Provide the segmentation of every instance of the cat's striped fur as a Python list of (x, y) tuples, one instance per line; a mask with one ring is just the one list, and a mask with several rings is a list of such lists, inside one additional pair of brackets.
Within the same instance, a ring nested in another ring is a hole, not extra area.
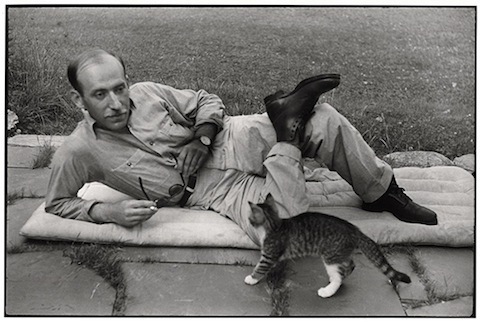
[(252, 285), (258, 283), (273, 266), (281, 260), (298, 258), (308, 256), (322, 256), (330, 282), (327, 286), (318, 290), (318, 295), (322, 297), (329, 297), (336, 293), (342, 282), (353, 270), (355, 266), (352, 257), (353, 251), (357, 248), (361, 250), (370, 261), (377, 267), (393, 282), (401, 281), (410, 284), (410, 278), (405, 274), (397, 271), (389, 264), (376, 243), (358, 229), (355, 225), (336, 217), (318, 213), (308, 212), (289, 219), (279, 219), (272, 195), (268, 195), (264, 203), (256, 204), (250, 203), (252, 213), (249, 219), (252, 225), (264, 233), (261, 257), (252, 274), (245, 278), (246, 283)]

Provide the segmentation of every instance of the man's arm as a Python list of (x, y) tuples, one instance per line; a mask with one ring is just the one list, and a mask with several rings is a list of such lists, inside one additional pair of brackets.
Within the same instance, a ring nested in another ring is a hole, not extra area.
[(90, 208), (97, 202), (94, 200), (84, 200), (77, 197), (77, 193), (90, 178), (89, 164), (91, 166), (94, 159), (89, 156), (88, 151), (84, 151), (76, 150), (75, 145), (68, 142), (60, 147), (56, 152), (52, 161), (52, 170), (45, 202), (45, 211), (55, 214), (65, 218), (82, 220), (87, 221), (94, 221), (89, 215)]
[(90, 217), (97, 223), (115, 223), (127, 227), (132, 227), (147, 220), (156, 213), (157, 209), (154, 201), (142, 200), (126, 200), (114, 203), (97, 203), (92, 206), (89, 213)]
[(208, 158), (211, 148), (201, 143), (199, 139), (202, 136), (206, 136), (213, 143), (218, 132), (223, 128), (224, 104), (217, 95), (208, 93), (204, 90), (195, 91), (191, 90), (180, 90), (164, 85), (156, 84), (156, 88), (159, 92), (160, 96), (166, 100), (176, 111), (168, 111), (173, 119), (181, 119), (176, 115), (182, 115), (192, 126), (193, 133), (193, 138), (182, 147), (178, 157), (178, 161), (179, 171), (186, 177), (196, 172), (205, 162)]
[(68, 144), (60, 148), (55, 154), (52, 164), (52, 172), (46, 197), (46, 202), (45, 211), (67, 218), (99, 223), (116, 223), (123, 226), (130, 227), (138, 224), (149, 219), (158, 210), (153, 201), (143, 200), (126, 200), (114, 203), (106, 203), (93, 200), (85, 200), (76, 196), (78, 192), (86, 182), (97, 181), (101, 181), (103, 175), (97, 170), (101, 168), (96, 165), (94, 159), (87, 151), (83, 151), (72, 149)]

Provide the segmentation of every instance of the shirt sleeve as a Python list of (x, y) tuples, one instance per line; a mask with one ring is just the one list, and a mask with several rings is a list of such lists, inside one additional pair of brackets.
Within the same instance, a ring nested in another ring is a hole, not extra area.
[(57, 150), (52, 161), (52, 170), (45, 202), (45, 211), (66, 218), (86, 221), (95, 222), (89, 215), (90, 208), (99, 201), (93, 200), (87, 200), (77, 197), (78, 191), (82, 188), (84, 184), (91, 181), (91, 171), (95, 166), (88, 152), (75, 150), (68, 144), (64, 144)]
[(168, 103), (171, 106), (184, 117), (192, 121), (194, 130), (199, 126), (205, 123), (212, 123), (216, 125), (219, 130), (223, 128), (223, 120), (225, 107), (221, 99), (217, 95), (209, 93), (203, 89), (196, 91), (188, 89), (178, 89), (162, 84), (155, 84), (156, 88), (159, 93)]

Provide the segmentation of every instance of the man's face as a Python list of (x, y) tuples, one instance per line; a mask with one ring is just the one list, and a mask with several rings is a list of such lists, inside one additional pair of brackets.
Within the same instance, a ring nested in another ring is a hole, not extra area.
[(82, 90), (82, 94), (74, 90), (73, 99), (77, 106), (87, 110), (89, 114), (97, 123), (101, 127), (113, 131), (117, 131), (125, 129), (128, 121), (130, 106), (130, 102), (128, 86), (121, 63), (115, 57), (109, 56), (104, 56), (101, 61), (92, 62), (88, 62), (81, 66), (77, 72), (77, 77)]

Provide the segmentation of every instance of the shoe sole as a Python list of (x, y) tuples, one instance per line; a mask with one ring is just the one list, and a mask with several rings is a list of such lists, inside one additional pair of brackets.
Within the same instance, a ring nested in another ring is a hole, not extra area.
[(264, 98), (264, 104), (268, 104), (273, 101), (278, 99), (285, 98), (296, 93), (297, 91), (303, 87), (308, 84), (316, 81), (329, 79), (336, 80), (337, 80), (337, 82), (332, 88), (327, 91), (329, 91), (337, 87), (340, 83), (340, 74), (322, 74), (320, 75), (315, 76), (302, 80), (294, 89), (294, 90), (286, 94), (281, 90), (280, 90), (273, 94), (269, 95)]
[(297, 85), (294, 90), (290, 93), (287, 95), (291, 95), (297, 92), (299, 89), (308, 84), (319, 80), (325, 80), (327, 79), (338, 80), (338, 82), (332, 89), (338, 86), (340, 82), (340, 74), (322, 74), (320, 75), (314, 76), (303, 80), (298, 84)]
[(417, 224), (432, 225), (436, 225), (438, 224), (438, 220), (426, 222), (412, 221), (405, 219), (400, 218), (391, 212), (386, 210), (370, 209), (367, 207), (362, 206), (362, 209), (369, 212), (376, 212), (374, 213), (386, 212), (391, 213), (394, 217), (403, 222)]

